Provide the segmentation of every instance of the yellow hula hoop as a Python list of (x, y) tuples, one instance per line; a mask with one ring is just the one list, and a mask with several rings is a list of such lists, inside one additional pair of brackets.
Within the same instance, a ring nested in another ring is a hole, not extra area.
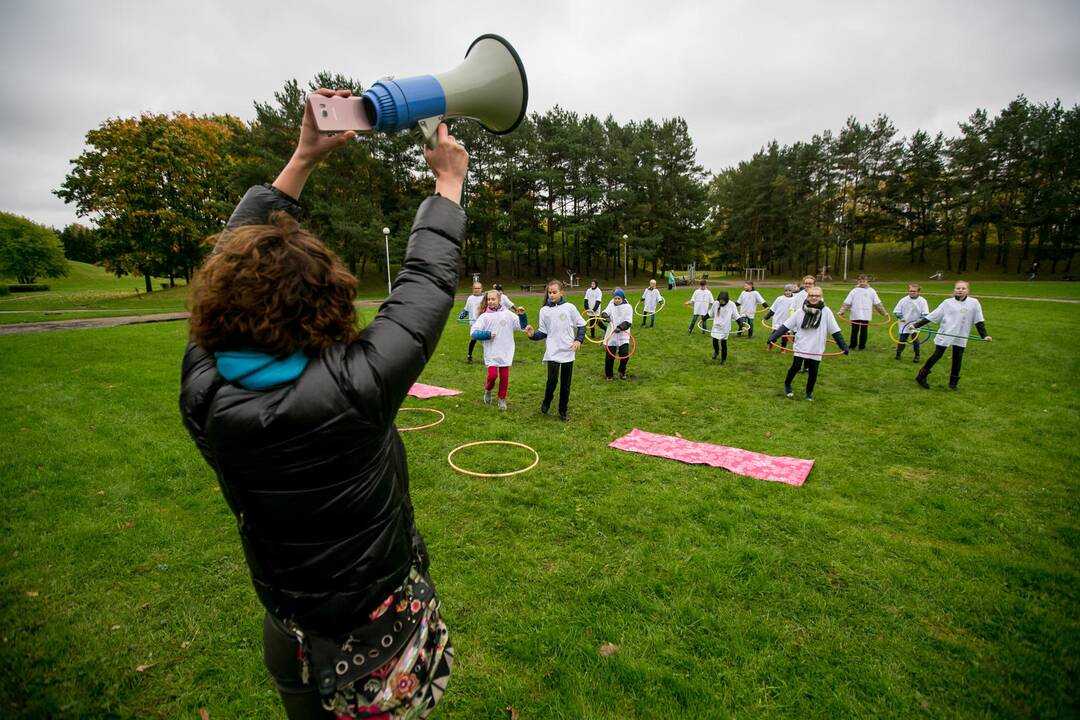
[[(603, 322), (602, 318), (598, 315), (591, 315), (586, 321), (586, 329), (587, 331), (598, 324), (599, 322)], [(599, 340), (592, 339), (587, 333), (584, 338), (589, 342), (595, 344), (603, 344), (604, 340), (603, 339)]]
[[(448, 464), (455, 470), (463, 474), (478, 477), (493, 478), (508, 477), (523, 473), (533, 468), (539, 463), (540, 457), (537, 451), (533, 448), (525, 444), (511, 441), (495, 440), (486, 440), (467, 443), (451, 450), (447, 457)], [(507, 445), (524, 448), (534, 453), (535, 457), (534, 461), (525, 468), (505, 473), (481, 473), (463, 469), (453, 463), (452, 456), (458, 451), (466, 448), (480, 445)]]
[(397, 412), (410, 411), (432, 412), (439, 415), (439, 419), (432, 423), (414, 427), (398, 428), (399, 432), (413, 431), (426, 429), (437, 425), (445, 420), (445, 415), (443, 412), (433, 408), (421, 408), (401, 407)]
[[(632, 308), (635, 316), (642, 317), (648, 317), (646, 311), (638, 311), (637, 307), (643, 303), (643, 299), (639, 299)], [(648, 314), (656, 315), (666, 307), (667, 302), (665, 298), (664, 300), (660, 301), (655, 312)]]
[[(902, 320), (896, 320), (893, 324), (888, 327), (889, 338), (898, 344), (911, 344), (917, 341), (920, 333), (924, 332), (922, 328), (917, 328), (911, 338), (905, 341), (901, 341), (894, 333), (894, 328), (901, 324)], [(920, 344), (930, 340), (932, 334), (928, 332), (925, 340), (920, 341)]]

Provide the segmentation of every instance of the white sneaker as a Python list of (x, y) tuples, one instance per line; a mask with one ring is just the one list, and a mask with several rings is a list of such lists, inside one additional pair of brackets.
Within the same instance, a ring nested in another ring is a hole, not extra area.
[(498, 406), (500, 410), (507, 410), (507, 401), (504, 399), (499, 399), (498, 402)]
[(489, 390), (485, 390), (483, 397), (483, 403), (490, 405), (492, 401), (492, 392)]

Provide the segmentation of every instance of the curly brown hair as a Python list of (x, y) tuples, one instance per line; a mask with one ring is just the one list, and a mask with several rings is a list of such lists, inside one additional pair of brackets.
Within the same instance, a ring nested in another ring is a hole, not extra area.
[(340, 259), (314, 236), (302, 229), (293, 217), (282, 211), (270, 215), (270, 224), (245, 226), (224, 233), (215, 251), (193, 278), (190, 299), (190, 330), (192, 341), (208, 351), (254, 349), (283, 357), (301, 350), (312, 356), (335, 344), (352, 342), (359, 333), (354, 302), (357, 290), (357, 279), (347, 271)]

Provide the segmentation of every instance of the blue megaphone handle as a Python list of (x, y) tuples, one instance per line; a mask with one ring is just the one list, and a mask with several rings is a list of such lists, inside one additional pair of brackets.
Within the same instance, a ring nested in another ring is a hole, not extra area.
[(374, 129), (383, 132), (393, 132), (414, 127), (420, 120), (444, 115), (446, 110), (446, 99), (444, 90), (438, 80), (432, 74), (395, 80), (386, 79), (375, 83), (362, 95), (370, 101), (375, 113)]

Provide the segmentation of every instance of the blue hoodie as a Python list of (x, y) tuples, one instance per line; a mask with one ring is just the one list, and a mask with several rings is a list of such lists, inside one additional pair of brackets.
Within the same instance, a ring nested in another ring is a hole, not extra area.
[(298, 351), (282, 359), (260, 351), (244, 350), (216, 352), (215, 356), (218, 372), (227, 380), (250, 390), (261, 390), (293, 381), (302, 374), (309, 360), (308, 356), (302, 351)]

